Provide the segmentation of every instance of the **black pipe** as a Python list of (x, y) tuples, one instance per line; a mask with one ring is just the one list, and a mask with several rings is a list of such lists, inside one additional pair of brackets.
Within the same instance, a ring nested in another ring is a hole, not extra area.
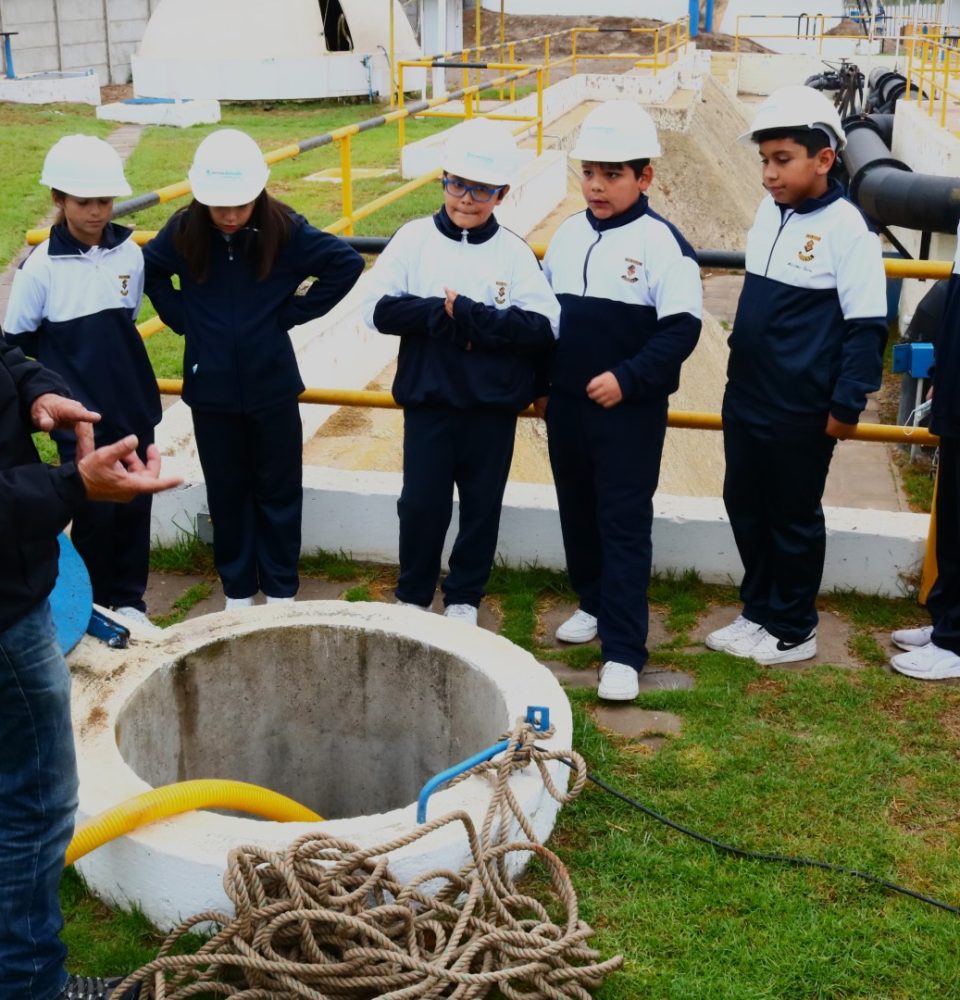
[(884, 138), (887, 122), (875, 121), (872, 116), (847, 119), (844, 123), (848, 143), (840, 155), (849, 179), (850, 198), (872, 219), (883, 225), (948, 234), (954, 234), (960, 221), (960, 178), (946, 177), (915, 173), (905, 164), (892, 156)]

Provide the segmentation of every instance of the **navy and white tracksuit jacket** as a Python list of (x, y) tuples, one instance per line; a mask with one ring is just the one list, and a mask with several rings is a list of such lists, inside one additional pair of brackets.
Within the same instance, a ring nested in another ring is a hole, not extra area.
[(829, 415), (844, 423), (856, 423), (866, 404), (866, 395), (879, 387), (887, 332), (885, 278), (879, 241), (834, 180), (824, 195), (793, 208), (779, 205), (768, 195), (761, 204), (747, 239), (746, 276), (731, 335), (727, 385), (722, 408), (726, 464), (724, 498), (745, 571), (741, 592), (746, 617), (762, 625), (785, 644), (801, 642), (816, 628), (815, 600), (822, 574), (825, 538), (821, 499), (835, 440), (824, 433)]
[(937, 532), (936, 545), (938, 575), (926, 601), (934, 626), (933, 643), (960, 655), (960, 228), (958, 228), (958, 242), (953, 271), (949, 279), (941, 332), (936, 346), (933, 402), (929, 429), (940, 436), (940, 457), (936, 503)]
[[(597, 617), (603, 658), (641, 669), (647, 660), (648, 607), (646, 594), (651, 566), (652, 498), (657, 484), (666, 423), (668, 396), (678, 387), (681, 366), (699, 340), (702, 312), (702, 288), (694, 251), (674, 226), (651, 210), (643, 194), (633, 208), (611, 219), (599, 220), (588, 209), (565, 220), (551, 241), (543, 266), (561, 305), (560, 331), (552, 366), (547, 421), (551, 462), (556, 486), (568, 571), (583, 610)], [(606, 410), (588, 398), (585, 387), (594, 377), (609, 370), (616, 377), (624, 396), (620, 404)]]
[[(260, 281), (256, 269), (256, 230), (250, 226), (228, 237), (216, 230), (212, 233), (207, 280), (197, 283), (173, 239), (185, 219), (178, 212), (145, 248), (146, 290), (163, 322), (185, 339), (183, 401), (190, 405), (214, 531), (214, 559), (228, 598), (247, 598), (260, 591), (271, 597), (291, 597), (297, 592), (302, 510), (302, 432), (297, 397), (304, 388), (288, 329), (328, 312), (347, 294), (363, 270), (363, 259), (341, 239), (314, 228), (301, 215), (291, 214), (291, 228), (270, 273)], [(304, 279), (317, 278), (304, 296), (295, 294)], [(180, 276), (180, 290), (173, 287), (173, 274)]]
[[(452, 489), (457, 484), (460, 500), (460, 526), (444, 588), (446, 604), (479, 604), (495, 555), (501, 503), (512, 456), (517, 415), (544, 387), (547, 355), (556, 337), (560, 309), (534, 254), (524, 240), (491, 218), (481, 227), (465, 231), (456, 227), (443, 208), (433, 216), (411, 221), (398, 230), (372, 269), (365, 298), (365, 319), (374, 329), (401, 337), (393, 395), (404, 408), (404, 484), (398, 507), (400, 519), (400, 576), (396, 595), (400, 600), (423, 605), (431, 602), (439, 573), (442, 548), (452, 511)], [(452, 318), (445, 312), (445, 287), (458, 291)]]
[[(130, 433), (137, 434), (142, 459), (161, 416), (160, 396), (148, 356), (135, 324), (143, 293), (143, 257), (128, 228), (108, 223), (99, 246), (91, 247), (74, 239), (65, 224), (53, 226), (49, 240), (37, 246), (16, 273), (4, 322), (8, 338), (62, 377), (76, 399), (102, 415), (94, 429), (97, 445), (108, 444)], [(142, 610), (148, 571), (151, 497), (142, 495), (128, 504), (84, 503), (75, 512), (70, 536), (89, 570), (95, 602), (110, 607), (134, 606)], [(74, 460), (75, 446), (72, 433), (55, 431), (53, 435), (64, 463)]]

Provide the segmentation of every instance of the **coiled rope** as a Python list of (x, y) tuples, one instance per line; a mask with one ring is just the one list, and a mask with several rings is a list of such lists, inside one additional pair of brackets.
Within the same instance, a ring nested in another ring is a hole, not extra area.
[[(594, 932), (579, 916), (576, 896), (564, 865), (555, 854), (539, 843), (508, 782), (515, 771), (535, 764), (549, 794), (563, 804), (578, 796), (587, 779), (583, 758), (571, 751), (550, 751), (533, 744), (553, 732), (535, 732), (530, 724), (520, 721), (508, 735), (509, 750), (459, 777), (484, 774), (494, 787), (479, 834), (468, 813), (457, 811), (424, 824), (408, 835), (369, 849), (315, 831), (299, 838), (280, 854), (245, 845), (230, 851), (223, 885), (237, 912), (234, 917), (213, 911), (196, 914), (170, 933), (156, 958), (131, 976), (116, 991), (118, 996), (136, 981), (144, 984), (143, 996), (161, 1000), (181, 1000), (201, 996), (223, 996), (241, 1000), (325, 1000), (329, 998), (403, 1000), (439, 997), (474, 1000), (496, 988), (509, 1000), (583, 1000), (623, 963), (622, 955), (604, 960), (586, 943)], [(461, 825), (472, 859), (458, 872), (435, 868), (403, 886), (390, 873), (387, 855), (453, 823)], [(534, 855), (549, 875), (557, 919), (552, 918), (547, 905), (519, 890), (508, 872), (508, 857), (515, 854)], [(195, 954), (176, 955), (169, 953), (184, 934), (209, 923), (220, 928)], [(575, 774), (567, 793), (555, 785), (546, 769), (549, 761), (563, 759)]]

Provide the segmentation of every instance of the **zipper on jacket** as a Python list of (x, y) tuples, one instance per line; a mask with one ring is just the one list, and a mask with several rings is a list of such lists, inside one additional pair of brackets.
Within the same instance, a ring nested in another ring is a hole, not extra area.
[(596, 239), (589, 247), (586, 255), (584, 261), (582, 273), (583, 283), (583, 289), (582, 296), (586, 296), (587, 290), (587, 271), (590, 257), (593, 250), (600, 241), (602, 237), (603, 233), (598, 230)]
[(796, 214), (794, 210), (790, 209), (787, 213), (783, 214), (781, 223), (779, 227), (775, 238), (770, 249), (764, 273), (764, 277), (768, 276), (770, 264), (772, 260), (772, 256), (780, 236), (789, 220)]

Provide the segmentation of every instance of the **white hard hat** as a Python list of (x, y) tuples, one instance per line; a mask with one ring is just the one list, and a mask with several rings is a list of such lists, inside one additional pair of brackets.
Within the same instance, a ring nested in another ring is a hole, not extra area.
[(203, 205), (218, 207), (230, 207), (244, 205), (254, 201), (264, 189), (269, 175), (269, 170), (255, 141), (244, 132), (233, 129), (221, 129), (210, 134), (198, 145), (188, 176), (195, 199)]
[(633, 160), (657, 157), (662, 155), (654, 121), (643, 107), (631, 101), (608, 101), (591, 111), (582, 122), (576, 144), (569, 154), (572, 158), (601, 163), (623, 163)]
[(846, 144), (846, 138), (839, 114), (832, 102), (821, 92), (805, 85), (794, 84), (781, 87), (768, 96), (758, 107), (749, 131), (739, 137), (741, 142), (751, 142), (755, 133), (775, 129), (798, 127), (824, 130), (835, 140), (837, 149), (843, 149)]
[(63, 137), (50, 149), (45, 158), (40, 183), (48, 187), (78, 198), (108, 198), (131, 195), (132, 190), (125, 178), (122, 161), (115, 149), (103, 140), (92, 136), (77, 134)]
[(446, 172), (464, 179), (496, 186), (509, 184), (518, 166), (518, 154), (516, 142), (508, 126), (483, 118), (475, 118), (456, 126), (451, 130), (444, 147), (441, 165)]

